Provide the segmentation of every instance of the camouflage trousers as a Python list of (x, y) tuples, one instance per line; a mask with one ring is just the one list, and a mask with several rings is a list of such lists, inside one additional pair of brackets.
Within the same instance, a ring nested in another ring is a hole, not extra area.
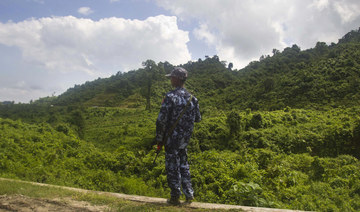
[(166, 149), (165, 156), (165, 165), (167, 173), (167, 177), (168, 185), (171, 189), (171, 196), (179, 197), (181, 194), (181, 187), (182, 191), (186, 197), (193, 197), (194, 192), (191, 183), (190, 175), (189, 166), (187, 158), (187, 149)]

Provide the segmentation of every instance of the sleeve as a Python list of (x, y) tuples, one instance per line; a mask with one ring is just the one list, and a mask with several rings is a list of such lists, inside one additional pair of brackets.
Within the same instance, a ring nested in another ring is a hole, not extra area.
[(170, 97), (166, 96), (165, 96), (163, 101), (161, 105), (160, 111), (158, 117), (156, 121), (156, 138), (155, 138), (158, 143), (162, 143), (166, 132), (169, 121), (169, 120), (171, 109), (172, 106)]

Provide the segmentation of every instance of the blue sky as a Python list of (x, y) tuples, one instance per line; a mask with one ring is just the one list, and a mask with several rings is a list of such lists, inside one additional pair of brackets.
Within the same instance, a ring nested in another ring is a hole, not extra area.
[(175, 65), (183, 64), (207, 56), (218, 55), (221, 60), (233, 63), (238, 70), (262, 55), (271, 54), (273, 48), (281, 50), (296, 43), (302, 49), (313, 48), (318, 41), (330, 43), (335, 42), (350, 30), (358, 29), (360, 25), (360, 2), (356, 0), (270, 0), (266, 1), (254, 0), (94, 0), (0, 0), (0, 101), (28, 102), (42, 97), (61, 94), (69, 88), (100, 77), (108, 77), (119, 71), (124, 72), (140, 68), (143, 61), (151, 59), (157, 62), (167, 61)]
[(35, 18), (54, 16), (65, 16), (72, 15), (80, 18), (86, 16), (77, 12), (80, 7), (89, 7), (93, 12), (86, 17), (96, 20), (107, 17), (120, 17), (128, 19), (145, 19), (150, 16), (154, 16), (162, 14), (169, 15), (171, 14), (163, 9), (148, 1), (122, 1), (92, 0), (45, 0), (41, 1), (29, 0), (3, 0), (0, 2), (1, 8), (1, 12), (0, 16), (2, 21), (8, 21), (10, 19), (14, 21), (21, 21), (28, 18), (37, 17)]

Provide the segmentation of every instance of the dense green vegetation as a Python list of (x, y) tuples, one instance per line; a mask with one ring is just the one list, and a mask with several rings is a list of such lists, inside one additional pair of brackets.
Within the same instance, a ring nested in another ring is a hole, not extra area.
[[(355, 157), (358, 153), (352, 144), (359, 135), (360, 122), (355, 117), (360, 111), (359, 107), (344, 109), (334, 109), (327, 111), (316, 111), (300, 109), (288, 109), (284, 111), (262, 112), (247, 112), (233, 111), (232, 113), (203, 111), (204, 120), (196, 125), (192, 142), (189, 148), (192, 177), (198, 201), (311, 210), (360, 210), (360, 161)], [(46, 123), (32, 124), (6, 119), (0, 119), (1, 144), (0, 161), (1, 176), (92, 189), (154, 196), (167, 197), (169, 193), (166, 181), (163, 155), (160, 156), (155, 167), (151, 165), (156, 152), (152, 150), (152, 138), (155, 130), (154, 123), (156, 112), (150, 113), (140, 109), (100, 108), (89, 108), (83, 111), (84, 122), (83, 139), (79, 139), (76, 132), (59, 125), (55, 128)], [(237, 114), (239, 121), (234, 123), (239, 125), (238, 130), (230, 130), (231, 114)]]
[[(315, 48), (303, 51), (295, 45), (280, 52), (274, 49), (273, 56), (264, 56), (240, 70), (232, 70), (230, 65), (227, 69), (217, 56), (182, 65), (189, 71), (189, 79), (185, 85), (199, 98), (203, 121), (196, 124), (189, 149), (189, 159), (196, 200), (200, 201), (268, 207), (323, 211), (360, 211), (360, 127), (359, 108), (360, 94), (360, 31), (352, 31), (339, 40), (338, 44), (327, 45), (319, 42)], [(157, 64), (147, 60), (142, 69), (97, 80), (76, 86), (58, 97), (43, 98), (30, 104), (0, 105), (0, 176), (99, 190), (164, 197), (169, 196), (162, 152), (155, 166), (151, 165), (155, 156), (153, 139), (155, 135), (155, 122), (160, 102), (164, 93), (170, 89), (170, 84), (162, 77), (171, 70), (172, 65), (166, 62)]]
[[(302, 51), (296, 44), (281, 51), (274, 49), (272, 56), (262, 56), (259, 61), (253, 61), (246, 67), (240, 70), (233, 70), (225, 66), (225, 63), (216, 56), (182, 65), (189, 71), (189, 79), (186, 86), (200, 99), (201, 108), (212, 106), (223, 109), (230, 109), (275, 110), (282, 109), (287, 106), (294, 108), (321, 108), (325, 105), (333, 107), (359, 105), (360, 101), (360, 30), (347, 33), (337, 44), (328, 45), (319, 41), (314, 48)], [(37, 102), (48, 102), (54, 105), (68, 105), (79, 104), (87, 106), (106, 106), (137, 107), (144, 104), (150, 94), (151, 104), (156, 108), (165, 91), (170, 90), (170, 85), (164, 78), (165, 73), (169, 73), (173, 66), (167, 62), (157, 64), (149, 60), (144, 63), (144, 68), (126, 73), (118, 73), (108, 78), (100, 79), (71, 88), (57, 98), (43, 98)]]

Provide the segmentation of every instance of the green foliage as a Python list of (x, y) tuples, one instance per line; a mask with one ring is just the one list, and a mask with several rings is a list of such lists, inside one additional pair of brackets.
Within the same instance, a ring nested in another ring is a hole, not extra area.
[(161, 66), (157, 66), (155, 62), (151, 60), (146, 60), (148, 61), (143, 62), (143, 66), (145, 67), (145, 71), (143, 75), (144, 86), (140, 89), (140, 94), (146, 98), (146, 107), (145, 109), (150, 111), (151, 109), (151, 99), (153, 87), (154, 82), (159, 79), (164, 78), (164, 73), (165, 73), (163, 69), (160, 69)]
[(233, 111), (228, 115), (228, 116), (226, 121), (229, 126), (230, 130), (230, 135), (237, 135), (241, 127), (241, 118), (238, 113), (237, 113)]
[[(359, 31), (353, 31), (341, 39), (338, 44), (327, 45), (321, 42), (317, 43), (315, 48), (303, 51), (296, 44), (281, 51), (273, 50), (273, 57), (265, 56), (241, 70), (233, 70), (215, 56), (182, 65), (189, 71), (189, 78), (186, 83), (187, 88), (198, 97), (203, 120), (196, 124), (189, 147), (189, 159), (196, 200), (200, 201), (317, 211), (360, 211), (360, 164), (359, 160), (360, 136), (359, 106), (360, 96), (360, 71)], [(0, 105), (0, 176), (99, 190), (164, 197), (169, 195), (164, 164), (164, 152), (160, 154), (155, 168), (152, 164), (155, 154), (154, 150), (155, 122), (158, 111), (144, 111), (146, 107), (158, 108), (164, 93), (170, 90), (170, 84), (162, 77), (171, 71), (172, 65), (166, 62), (157, 64), (147, 60), (145, 68), (125, 73), (119, 73), (106, 79), (100, 79), (74, 87), (58, 97), (27, 104)]]
[[(359, 122), (356, 116), (360, 111), (358, 107), (319, 111), (287, 108), (283, 110), (269, 112), (233, 111), (226, 112), (218, 110), (204, 109), (202, 122), (196, 124), (189, 150), (189, 159), (193, 185), (196, 192), (195, 196), (198, 201), (307, 210), (343, 210), (354, 211), (359, 210), (360, 190), (360, 166), (355, 149)], [(104, 108), (89, 108), (83, 109), (70, 107), (66, 109), (52, 108), (47, 112), (40, 106), (37, 115), (43, 110), (43, 117), (37, 117), (38, 123), (28, 124), (20, 120), (0, 119), (1, 148), (0, 153), (0, 176), (99, 190), (163, 197), (167, 197), (169, 193), (164, 166), (164, 152), (160, 154), (155, 167), (151, 165), (155, 156), (153, 139), (157, 112), (150, 113), (140, 109)], [(83, 123), (83, 139), (79, 139), (79, 135), (76, 131), (77, 125), (66, 121), (76, 119), (81, 112)], [(50, 113), (54, 114), (54, 110), (62, 110), (64, 118), (59, 115), (59, 121), (52, 125), (44, 122)], [(238, 133), (230, 134), (232, 118), (234, 126)]]

